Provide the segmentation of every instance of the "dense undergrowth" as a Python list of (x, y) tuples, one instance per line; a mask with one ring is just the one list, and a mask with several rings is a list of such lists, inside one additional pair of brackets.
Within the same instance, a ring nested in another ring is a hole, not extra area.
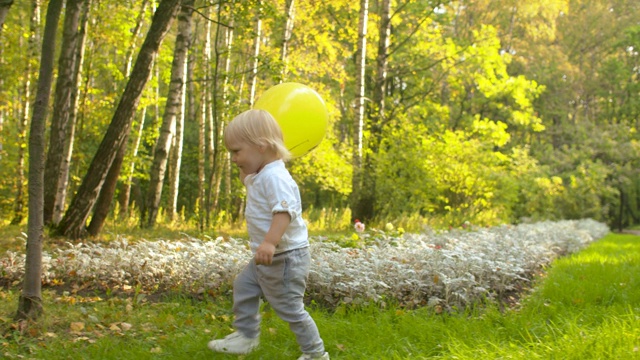
[[(419, 307), (413, 310), (390, 303), (348, 304), (343, 302), (332, 310), (312, 305), (308, 308), (316, 320), (332, 359), (478, 359), (632, 359), (638, 357), (640, 345), (640, 253), (640, 236), (608, 234), (605, 238), (590, 243), (575, 253), (557, 258), (533, 279), (529, 291), (511, 308), (501, 308), (492, 302), (471, 306), (452, 312), (440, 312), (434, 307)], [(17, 323), (11, 320), (17, 306), (18, 287), (0, 289), (0, 356), (9, 359), (210, 359), (239, 359), (235, 356), (211, 354), (206, 348), (206, 341), (230, 333), (232, 317), (228, 294), (195, 296), (183, 293), (166, 294), (156, 298), (140, 292), (122, 296), (111, 294), (44, 290), (45, 315), (36, 323)], [(262, 309), (263, 323), (260, 348), (243, 359), (292, 359), (299, 355), (295, 340), (285, 324), (266, 306)]]
[[(391, 302), (410, 307), (427, 306), (444, 309), (461, 308), (473, 303), (499, 298), (516, 291), (536, 273), (558, 256), (575, 252), (603, 236), (609, 231), (606, 225), (590, 220), (577, 220), (457, 230), (408, 234), (393, 228), (356, 233), (346, 239), (317, 236), (311, 238), (312, 263), (307, 290), (310, 301), (330, 307), (351, 303), (360, 304)], [(181, 239), (131, 240), (123, 235), (108, 243), (83, 242), (79, 243), (66, 242), (44, 253), (42, 262), (43, 284), (47, 286), (62, 286), (77, 291), (89, 289), (111, 293), (133, 291), (140, 293), (175, 292), (216, 295), (228, 292), (235, 276), (244, 266), (251, 255), (247, 239), (220, 236), (214, 239), (206, 236), (201, 240), (182, 233)], [(25, 252), (8, 251), (0, 259), (0, 277), (6, 284), (17, 285), (24, 277)]]

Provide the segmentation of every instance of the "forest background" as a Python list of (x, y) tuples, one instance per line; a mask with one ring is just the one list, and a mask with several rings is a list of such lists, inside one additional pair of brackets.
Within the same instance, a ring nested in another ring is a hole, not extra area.
[[(416, 0), (305, 1), (101, 0), (0, 0), (0, 222), (18, 224), (26, 221), (30, 172), (42, 172), (44, 221), (58, 234), (73, 238), (99, 234), (108, 219), (151, 227), (162, 221), (179, 221), (204, 231), (242, 220), (244, 189), (219, 138), (226, 122), (238, 113), (250, 108), (263, 91), (281, 82), (300, 82), (318, 91), (327, 103), (331, 122), (325, 140), (310, 154), (292, 161), (289, 167), (300, 187), (309, 223), (340, 230), (357, 218), (372, 224), (393, 222), (410, 230), (420, 226), (455, 227), (470, 223), (484, 226), (533, 220), (594, 218), (619, 229), (640, 223), (640, 81), (640, 3), (633, 0), (508, 0), (446, 1)], [(43, 137), (29, 136), (40, 125)]]

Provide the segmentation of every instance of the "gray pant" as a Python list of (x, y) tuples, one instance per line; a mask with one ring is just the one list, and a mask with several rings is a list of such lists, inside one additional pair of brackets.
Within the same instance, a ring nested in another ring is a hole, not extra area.
[(256, 265), (254, 258), (249, 263), (234, 281), (233, 297), (234, 301), (233, 309), (235, 316), (234, 327), (246, 336), (252, 338), (259, 336), (260, 317), (259, 312), (259, 297), (264, 296), (279, 317), (289, 324), (290, 328), (294, 333), (303, 353), (313, 354), (324, 352), (324, 345), (314, 321), (305, 309), (303, 300), (310, 263), (309, 247), (274, 255), (272, 265)]

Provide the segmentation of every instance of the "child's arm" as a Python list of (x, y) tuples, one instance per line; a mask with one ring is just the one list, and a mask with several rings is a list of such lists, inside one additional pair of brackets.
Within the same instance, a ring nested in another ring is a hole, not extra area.
[(279, 212), (273, 214), (272, 222), (263, 242), (261, 243), (256, 252), (255, 257), (256, 264), (269, 265), (271, 264), (275, 250), (291, 221), (291, 217), (289, 213), (285, 212)]

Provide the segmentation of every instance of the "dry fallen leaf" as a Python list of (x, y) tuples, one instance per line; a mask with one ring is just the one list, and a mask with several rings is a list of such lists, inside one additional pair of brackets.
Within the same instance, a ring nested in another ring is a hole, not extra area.
[(72, 322), (70, 325), (70, 329), (72, 333), (78, 333), (82, 331), (85, 327), (85, 323), (83, 322)]
[(32, 337), (37, 337), (39, 333), (38, 329), (34, 327), (30, 327), (28, 330), (29, 335)]

